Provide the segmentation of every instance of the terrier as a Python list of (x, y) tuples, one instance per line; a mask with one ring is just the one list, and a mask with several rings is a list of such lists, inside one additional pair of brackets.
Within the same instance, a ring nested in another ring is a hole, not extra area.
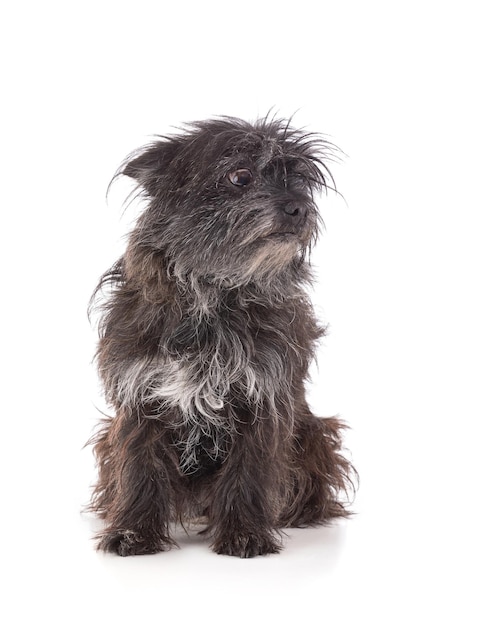
[(317, 321), (305, 289), (311, 278), (307, 256), (322, 226), (315, 199), (334, 183), (326, 162), (334, 147), (317, 135), (293, 129), (287, 120), (264, 118), (252, 124), (233, 118), (223, 117), (191, 124), (176, 135), (163, 136), (129, 157), (117, 174), (134, 178), (147, 205), (129, 237), (125, 254), (101, 279), (94, 296), (109, 291), (102, 306), (97, 362), (107, 399), (115, 416), (104, 421), (93, 443), (100, 474), (90, 507), (106, 521), (97, 547), (123, 556), (161, 552), (176, 544), (170, 533), (173, 524), (203, 518), (213, 551), (246, 558), (280, 551), (280, 528), (318, 525), (349, 514), (343, 494), (349, 491), (355, 471), (342, 452), (342, 422), (335, 418), (315, 418), (305, 400), (305, 382), (317, 343), (326, 331)]

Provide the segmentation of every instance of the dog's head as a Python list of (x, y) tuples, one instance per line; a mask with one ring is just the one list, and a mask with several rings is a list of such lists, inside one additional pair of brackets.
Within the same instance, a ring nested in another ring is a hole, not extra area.
[(332, 178), (324, 162), (333, 146), (315, 135), (293, 129), (285, 120), (264, 119), (252, 124), (234, 118), (221, 118), (190, 124), (182, 134), (161, 138), (130, 157), (119, 172), (135, 179), (148, 201), (147, 209), (140, 218), (135, 233), (135, 245), (163, 254), (170, 272), (178, 278), (194, 277), (236, 284), (278, 273), (289, 265), (301, 262), (316, 237), (321, 222), (314, 199), (316, 193), (331, 186)]

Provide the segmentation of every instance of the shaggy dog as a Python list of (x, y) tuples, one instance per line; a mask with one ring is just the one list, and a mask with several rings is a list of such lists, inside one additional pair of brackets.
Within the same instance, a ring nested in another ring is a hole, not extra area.
[(204, 518), (204, 531), (216, 553), (248, 557), (280, 551), (280, 528), (317, 525), (348, 514), (342, 495), (351, 485), (352, 468), (341, 452), (341, 421), (314, 417), (306, 403), (304, 385), (317, 342), (325, 331), (317, 321), (305, 290), (310, 278), (307, 255), (318, 234), (321, 222), (314, 198), (333, 183), (325, 162), (334, 147), (318, 136), (293, 129), (286, 120), (264, 118), (252, 124), (234, 118), (219, 118), (191, 124), (179, 134), (160, 138), (129, 157), (118, 173), (133, 178), (147, 205), (131, 233), (124, 256), (102, 277), (95, 295), (107, 291), (102, 307), (97, 363), (107, 399), (116, 415), (103, 423), (93, 442), (100, 473), (91, 506), (106, 522), (97, 547), (123, 556), (161, 552), (175, 544), (170, 533), (171, 524)]

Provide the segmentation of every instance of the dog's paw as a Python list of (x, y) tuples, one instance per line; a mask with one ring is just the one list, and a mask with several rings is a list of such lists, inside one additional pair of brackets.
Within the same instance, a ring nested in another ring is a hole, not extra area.
[(264, 555), (274, 553), (278, 553), (282, 548), (281, 542), (276, 541), (273, 536), (266, 534), (259, 535), (246, 533), (238, 533), (234, 535), (222, 536), (213, 543), (212, 548), (217, 554), (236, 556), (242, 558), (251, 558), (260, 555)]
[(115, 553), (121, 556), (144, 555), (153, 554), (167, 550), (171, 548), (174, 542), (167, 538), (151, 538), (145, 537), (139, 532), (131, 530), (115, 530), (113, 531), (107, 531), (99, 535), (99, 541), (97, 545), (97, 549), (102, 551)]

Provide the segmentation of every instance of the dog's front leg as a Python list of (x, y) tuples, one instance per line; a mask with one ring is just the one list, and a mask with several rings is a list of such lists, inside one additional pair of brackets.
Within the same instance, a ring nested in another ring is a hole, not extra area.
[(276, 470), (274, 459), (265, 449), (255, 432), (246, 431), (237, 437), (227, 458), (218, 473), (211, 494), (209, 513), (209, 531), (213, 538), (212, 547), (216, 553), (247, 558), (265, 554), (279, 552), (282, 546), (274, 531)]
[(159, 420), (120, 415), (111, 420), (97, 438), (94, 449), (99, 465), (99, 481), (95, 490), (93, 507), (105, 520), (108, 527), (98, 535), (98, 549), (126, 556), (138, 554), (150, 554), (166, 550), (175, 543), (169, 536), (168, 525), (174, 498), (172, 478), (176, 473), (169, 471), (168, 448), (163, 441), (163, 427)]

